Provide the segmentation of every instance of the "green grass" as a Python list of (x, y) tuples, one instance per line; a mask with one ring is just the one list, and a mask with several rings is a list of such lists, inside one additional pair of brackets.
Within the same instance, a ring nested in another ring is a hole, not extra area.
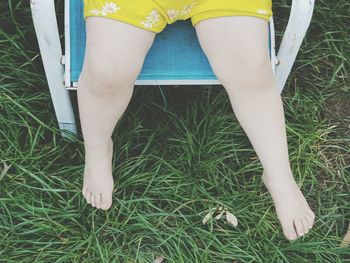
[[(222, 86), (163, 86), (166, 104), (158, 87), (138, 86), (126, 111), (116, 127), (113, 137), (115, 144), (113, 172), (117, 185), (112, 208), (107, 211), (97, 210), (86, 203), (81, 193), (84, 158), (83, 143), (79, 126), (79, 137), (71, 141), (62, 138), (58, 128), (37, 45), (28, 2), (7, 0), (0, 3), (1, 16), (0, 23), (0, 156), (2, 163), (0, 183), (0, 262), (151, 262), (158, 255), (163, 255), (167, 262), (292, 262), (350, 262), (350, 248), (338, 247), (348, 227), (350, 216), (350, 115), (350, 99), (349, 63), (350, 54), (349, 3), (345, 0), (333, 2), (318, 0), (312, 23), (282, 95), (284, 105), (290, 158), (294, 175), (316, 216), (314, 227), (309, 234), (293, 242), (285, 239), (276, 216), (271, 198), (261, 180), (262, 167), (249, 141), (234, 115), (227, 95)], [(238, 226), (234, 227), (221, 220), (202, 225), (202, 219), (209, 209), (219, 205), (227, 207), (238, 219)], [(287, 23), (290, 1), (278, 1), (274, 6), (278, 44), (283, 30)], [(56, 2), (62, 35), (63, 0)], [(72, 92), (72, 97), (77, 114), (76, 93)]]

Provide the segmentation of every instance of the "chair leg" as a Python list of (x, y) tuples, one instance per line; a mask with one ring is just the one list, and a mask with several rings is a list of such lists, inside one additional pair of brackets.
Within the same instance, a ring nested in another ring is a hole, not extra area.
[(269, 25), (269, 40), (270, 46), (269, 44), (270, 54), (270, 60), (272, 68), (273, 73), (274, 75), (277, 73), (275, 73), (277, 61), (275, 46), (275, 29), (273, 16), (271, 16), (269, 22), (268, 27)]
[(282, 90), (289, 75), (307, 30), (311, 21), (312, 16), (314, 7), (314, 0), (293, 0), (289, 20), (284, 34), (282, 40), (278, 53), (277, 58), (279, 63), (276, 67), (276, 78), (278, 87), (282, 92)]
[(31, 0), (30, 3), (33, 21), (34, 25), (45, 72), (58, 123), (61, 133), (61, 137), (70, 138), (69, 131), (76, 135), (77, 133), (72, 104), (70, 99), (69, 92), (65, 87), (63, 81), (64, 68), (61, 63), (62, 51), (60, 42), (55, 9), (54, 4), (54, 0), (47, 0), (43, 1), (39, 0)]

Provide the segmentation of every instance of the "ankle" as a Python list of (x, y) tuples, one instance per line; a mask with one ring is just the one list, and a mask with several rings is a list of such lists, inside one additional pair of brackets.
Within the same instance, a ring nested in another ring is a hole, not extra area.
[(94, 140), (88, 140), (90, 141), (84, 140), (84, 146), (86, 149), (97, 150), (104, 150), (112, 146), (113, 145), (113, 141), (111, 137), (110, 139), (106, 140), (98, 140), (100, 141)]
[(293, 174), (290, 168), (285, 170), (283, 170), (275, 172), (270, 172), (272, 171), (266, 172), (265, 169), (262, 175), (262, 178), (264, 182), (264, 183), (275, 184), (284, 184), (288, 182), (292, 182), (295, 181)]

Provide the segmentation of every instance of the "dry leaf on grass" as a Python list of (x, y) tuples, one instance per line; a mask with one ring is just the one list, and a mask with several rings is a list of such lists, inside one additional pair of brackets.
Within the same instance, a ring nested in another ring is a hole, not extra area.
[(162, 263), (164, 259), (164, 257), (162, 256), (158, 256), (154, 261), (153, 263)]
[(210, 210), (205, 216), (202, 221), (203, 225), (207, 223), (216, 211), (221, 211), (217, 216), (216, 214), (215, 219), (219, 220), (225, 212), (226, 214), (226, 218), (227, 222), (234, 226), (236, 226), (238, 225), (238, 221), (236, 217), (225, 208), (224, 207), (224, 210), (222, 206), (218, 207), (220, 208), (216, 207), (211, 209)]
[(206, 214), (202, 221), (203, 225), (207, 223), (210, 218), (212, 218), (212, 216), (214, 213), (214, 211), (218, 208), (214, 207), (216, 208), (212, 208), (209, 213)]
[(5, 175), (9, 169), (12, 165), (13, 164), (7, 165), (7, 163), (3, 161), (2, 162), (4, 166), (3, 170), (1, 172), (0, 176), (0, 180), (2, 180), (2, 179)]
[(236, 217), (231, 213), (228, 211), (226, 211), (226, 218), (227, 222), (234, 226), (237, 226), (238, 225), (238, 221)]
[(348, 247), (350, 243), (350, 222), (349, 225), (348, 230), (343, 239), (340, 245), (340, 247)]
[[(217, 220), (221, 218), (223, 214), (226, 210), (225, 208), (224, 210), (221, 210), (223, 211), (214, 218), (217, 219)], [(219, 208), (219, 210), (220, 210), (220, 209)]]

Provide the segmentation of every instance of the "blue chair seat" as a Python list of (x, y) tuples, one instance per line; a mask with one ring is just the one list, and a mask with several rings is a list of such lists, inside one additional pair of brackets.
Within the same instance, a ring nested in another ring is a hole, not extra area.
[[(180, 20), (167, 26), (162, 32), (157, 34), (153, 44), (146, 56), (142, 69), (137, 80), (217, 80), (206, 57), (201, 48), (194, 28), (191, 23), (190, 19), (186, 20)], [(83, 16), (83, 1), (70, 1), (70, 83), (77, 82), (79, 76), (82, 69), (85, 49), (86, 34), (85, 31), (85, 22)], [(269, 47), (270, 45), (270, 36), (269, 38)]]

